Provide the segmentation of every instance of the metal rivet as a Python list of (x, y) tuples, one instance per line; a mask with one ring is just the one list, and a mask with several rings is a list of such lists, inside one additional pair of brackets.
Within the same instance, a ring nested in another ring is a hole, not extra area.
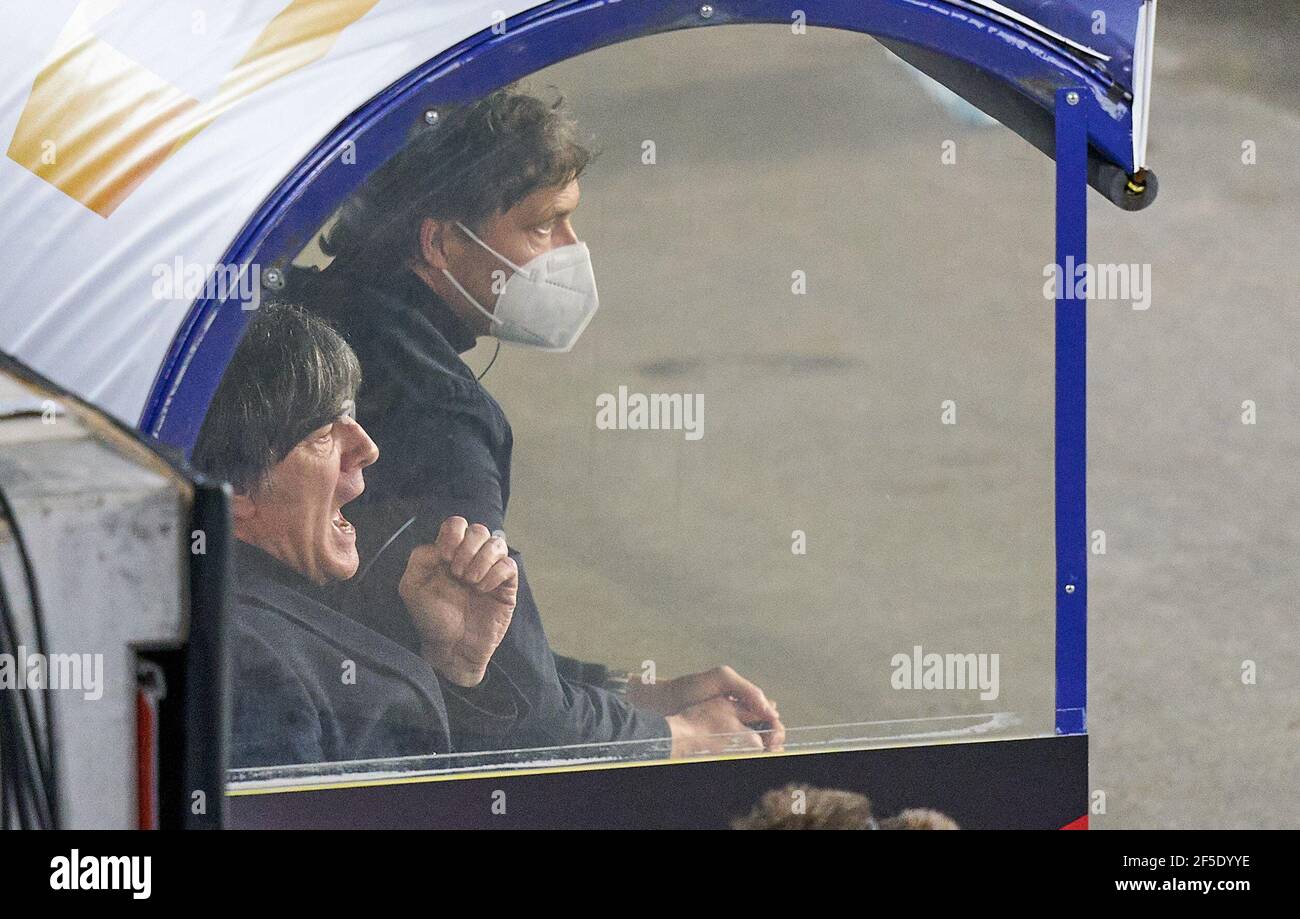
[(285, 278), (283, 272), (276, 268), (269, 268), (263, 272), (262, 279), (263, 286), (269, 289), (278, 291), (283, 289), (285, 285)]
[(699, 14), (702, 18), (707, 19), (711, 18), (714, 13), (714, 7), (708, 3), (699, 7)]
[(430, 109), (425, 112), (423, 117), (426, 124), (431, 125), (435, 125), (438, 121), (440, 116), (436, 110)]
[(1066, 99), (1067, 103), (1072, 106), (1077, 105), (1080, 99), (1079, 94), (1074, 91), (1067, 92)]
[(1073, 594), (1075, 591), (1075, 585), (1071, 584), (1066, 584), (1064, 589), (1067, 594)]

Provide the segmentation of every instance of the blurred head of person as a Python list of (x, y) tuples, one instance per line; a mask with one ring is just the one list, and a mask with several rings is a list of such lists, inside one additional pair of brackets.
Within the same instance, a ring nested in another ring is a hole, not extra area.
[(513, 266), (523, 266), (554, 250), (579, 243), (570, 218), (580, 199), (579, 178), (595, 155), (580, 142), (577, 126), (559, 98), (548, 102), (514, 83), (470, 104), (438, 111), (434, 124), (418, 123), (405, 147), (379, 170), (351, 197), (322, 241), (322, 250), (357, 272), (386, 275), (413, 272), (477, 335), (493, 331), (492, 313)]
[(907, 809), (893, 817), (876, 819), (870, 798), (856, 792), (792, 785), (767, 792), (748, 815), (732, 822), (733, 829), (748, 830), (959, 830), (956, 822), (946, 815), (931, 809)]
[(233, 489), (232, 511), (235, 538), (258, 548), (317, 585), (352, 577), (359, 565), (355, 530), (341, 510), (365, 489), (362, 470), (376, 461), (379, 450), (352, 415), (361, 376), (360, 364), (350, 347), (328, 324), (293, 305), (266, 304), (250, 322), (211, 403), (192, 456), (194, 467), (207, 474), (230, 482)]

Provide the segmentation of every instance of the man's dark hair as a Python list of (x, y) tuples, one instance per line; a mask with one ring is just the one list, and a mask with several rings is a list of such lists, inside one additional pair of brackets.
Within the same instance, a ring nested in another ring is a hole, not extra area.
[(856, 792), (792, 785), (765, 793), (749, 814), (732, 821), (733, 830), (955, 830), (959, 828), (956, 822), (940, 812), (928, 809), (907, 809), (893, 817), (876, 820), (870, 798)]
[(513, 83), (471, 104), (439, 111), (435, 125), (420, 121), (403, 149), (373, 174), (343, 206), (338, 219), (321, 239), (322, 250), (357, 271), (374, 273), (399, 268), (419, 253), (419, 228), (424, 219), (459, 220), (477, 232), (488, 218), (507, 211), (539, 189), (563, 186), (581, 175), (595, 155), (578, 140), (576, 123), (563, 107), (563, 98), (548, 103)]
[(248, 493), (263, 485), (271, 468), (281, 461), (308, 434), (339, 416), (355, 398), (361, 381), (361, 369), (355, 353), (329, 324), (294, 305), (272, 303), (263, 305), (247, 327), (210, 404), (192, 456), (192, 465), (206, 474), (229, 481), (239, 492)]

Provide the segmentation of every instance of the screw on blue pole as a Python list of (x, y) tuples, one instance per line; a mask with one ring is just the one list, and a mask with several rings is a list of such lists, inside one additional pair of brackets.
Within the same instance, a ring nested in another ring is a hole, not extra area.
[(1057, 297), (1055, 307), (1055, 524), (1056, 546), (1056, 734), (1086, 734), (1086, 622), (1087, 600), (1086, 456), (1086, 296), (1085, 277), (1087, 230), (1087, 106), (1084, 88), (1062, 88), (1056, 91), (1055, 125)]

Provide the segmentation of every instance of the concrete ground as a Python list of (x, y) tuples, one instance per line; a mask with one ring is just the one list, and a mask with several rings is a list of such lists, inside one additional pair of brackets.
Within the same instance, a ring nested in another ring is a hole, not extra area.
[[(1043, 266), (1052, 260), (1052, 163), (1005, 128), (957, 121), (882, 47), (866, 36), (773, 26), (699, 30), (602, 50), (539, 75), (562, 91), (603, 152), (585, 180), (576, 226), (593, 250), (603, 308), (572, 355), (505, 350), (485, 381), (511, 416), (516, 441), (509, 537), (523, 552), (553, 642), (561, 651), (630, 667), (654, 660), (660, 678), (729, 662), (776, 698), (791, 728), (1010, 711), (1020, 719), (1004, 735), (1051, 733), (1053, 700), (1052, 304), (1043, 298)], [(1091, 784), (1106, 795), (1100, 827), (1300, 827), (1300, 474), (1300, 398), (1296, 395), (1300, 329), (1300, 97), (1294, 63), (1300, 28), (1295, 4), (1271, 3), (1244, 21), (1203, 3), (1161, 5), (1149, 161), (1161, 179), (1160, 200), (1146, 212), (1124, 213), (1090, 193), (1091, 260), (1152, 265), (1151, 308), (1099, 301), (1089, 305), (1089, 528), (1105, 530), (1107, 553), (1090, 559), (1090, 676)], [(999, 654), (1000, 695), (893, 690), (891, 658), (919, 644), (927, 651)], [(595, 400), (622, 386), (632, 392), (702, 394), (705, 432), (598, 430)], [(956, 425), (940, 423), (944, 399), (956, 403)], [(1256, 403), (1257, 424), (1242, 424), (1242, 401)], [(874, 736), (881, 728), (840, 728), (839, 736)], [(807, 554), (792, 553), (793, 531), (806, 533)], [(1243, 142), (1254, 141), (1257, 163), (1242, 164)], [(792, 272), (804, 272), (807, 293), (792, 293)], [(946, 140), (955, 142), (956, 163), (940, 161)], [(643, 141), (654, 141), (655, 163), (643, 163)], [(1257, 667), (1257, 682), (1243, 684), (1243, 663)]]

